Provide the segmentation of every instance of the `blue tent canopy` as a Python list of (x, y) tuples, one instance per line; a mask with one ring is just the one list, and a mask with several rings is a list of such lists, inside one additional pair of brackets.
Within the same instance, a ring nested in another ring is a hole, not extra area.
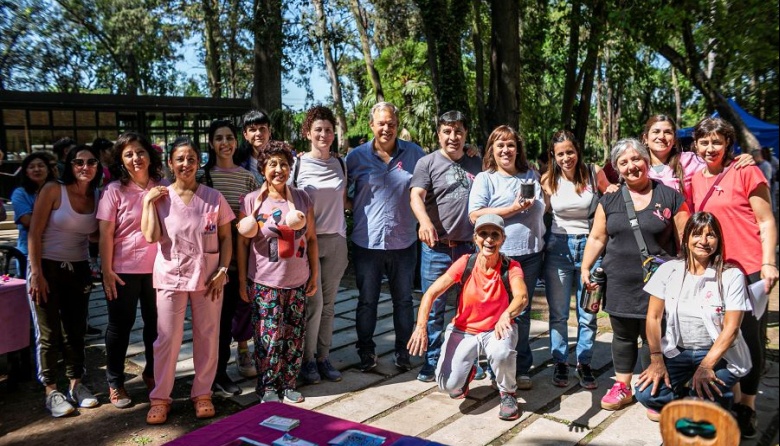
[[(749, 130), (755, 135), (762, 147), (771, 147), (775, 156), (780, 156), (779, 152), (780, 144), (780, 126), (764, 122), (757, 118), (751, 115), (743, 109), (732, 99), (727, 99), (730, 105), (739, 115)], [(678, 139), (688, 138), (692, 138), (693, 127), (678, 130), (677, 135)], [(720, 116), (717, 111), (711, 116), (714, 117)]]

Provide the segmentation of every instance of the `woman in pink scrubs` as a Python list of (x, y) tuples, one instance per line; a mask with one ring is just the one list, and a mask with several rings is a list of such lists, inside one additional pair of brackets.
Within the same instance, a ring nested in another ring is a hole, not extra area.
[(154, 388), (154, 365), (153, 344), (157, 336), (157, 315), (155, 291), (152, 282), (152, 273), (158, 245), (146, 242), (141, 231), (143, 200), (148, 191), (158, 185), (161, 179), (162, 161), (145, 136), (135, 132), (128, 132), (119, 136), (113, 148), (113, 158), (110, 168), (112, 181), (105, 188), (98, 207), (97, 217), (100, 230), (100, 251), (103, 285), (107, 301), (108, 321), (105, 338), (107, 359), (106, 376), (109, 387), (109, 399), (116, 408), (127, 408), (132, 402), (125, 389), (124, 365), (131, 331), (135, 322), (139, 301), (143, 320), (143, 339), (147, 361), (141, 376), (150, 391)]
[(251, 238), (247, 238), (241, 227), (237, 251), (240, 296), (244, 301), (253, 303), (252, 320), (254, 328), (254, 354), (258, 377), (256, 392), (263, 402), (284, 400), (295, 403), (303, 402), (304, 398), (296, 389), (296, 379), (301, 369), (306, 318), (305, 306), (306, 298), (314, 295), (317, 288), (319, 258), (313, 204), (306, 192), (288, 185), (293, 156), (288, 144), (272, 140), (258, 158), (258, 169), (266, 179), (261, 188), (245, 197), (240, 217), (252, 216), (259, 228)]
[(199, 166), (200, 156), (196, 143), (187, 137), (179, 137), (173, 143), (167, 164), (175, 179), (169, 187), (158, 186), (151, 189), (144, 198), (141, 227), (147, 243), (158, 243), (159, 249), (154, 263), (153, 284), (157, 290), (158, 336), (154, 344), (154, 368), (155, 386), (150, 395), (151, 406), (146, 421), (150, 424), (163, 424), (167, 419), (175, 377), (177, 357), (181, 347), (185, 314), (189, 300), (192, 313), (193, 355), (195, 373), (191, 393), (197, 418), (210, 418), (216, 414), (211, 399), (211, 388), (216, 372), (221, 301), (232, 251), (230, 223), (235, 216), (229, 205), (220, 192), (196, 182), (196, 173)]

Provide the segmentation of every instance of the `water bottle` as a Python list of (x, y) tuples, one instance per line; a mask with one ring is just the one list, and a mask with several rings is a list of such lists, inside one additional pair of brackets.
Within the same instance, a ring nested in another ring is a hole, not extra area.
[(591, 274), (591, 282), (595, 283), (597, 287), (591, 291), (586, 289), (583, 293), (582, 297), (581, 308), (586, 312), (593, 314), (598, 314), (604, 295), (604, 285), (606, 282), (606, 275), (603, 269), (599, 267)]

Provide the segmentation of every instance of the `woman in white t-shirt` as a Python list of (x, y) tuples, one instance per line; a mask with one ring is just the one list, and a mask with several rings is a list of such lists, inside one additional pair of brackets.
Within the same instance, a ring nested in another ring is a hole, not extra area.
[[(721, 226), (714, 215), (707, 212), (700, 212), (693, 215), (685, 225), (680, 259), (667, 262), (660, 266), (643, 288), (651, 295), (647, 314), (646, 333), (650, 349), (651, 365), (640, 374), (636, 387), (636, 399), (647, 408), (647, 417), (658, 422), (662, 407), (673, 400), (690, 395), (716, 401), (728, 410), (733, 402), (732, 386), (751, 369), (750, 353), (740, 331), (740, 326), (744, 313), (748, 308), (744, 274), (737, 268), (724, 263)], [(662, 338), (662, 321), (665, 315), (666, 328)], [(683, 387), (690, 382), (690, 388)]]
[[(552, 381), (555, 386), (568, 387), (568, 324), (571, 296), (574, 289), (578, 303), (584, 290), (579, 273), (589, 231), (589, 214), (595, 191), (594, 187), (603, 193), (609, 184), (605, 175), (598, 166), (585, 164), (579, 144), (573, 134), (567, 130), (559, 130), (552, 136), (549, 150), (550, 160), (547, 171), (540, 180), (547, 205), (552, 212), (552, 223), (546, 246), (544, 273), (546, 296), (550, 311), (550, 349), (555, 365)], [(577, 366), (576, 371), (581, 387), (591, 390), (597, 388), (597, 382), (591, 370), (590, 365), (597, 328), (597, 317), (576, 305), (578, 325), (576, 350)], [(600, 267), (600, 260), (593, 267)]]
[(322, 378), (332, 381), (341, 381), (342, 375), (328, 360), (332, 340), (335, 300), (339, 285), (348, 263), (345, 214), (346, 194), (346, 169), (344, 160), (331, 154), (331, 147), (335, 138), (336, 121), (333, 112), (325, 106), (315, 106), (308, 111), (302, 126), (302, 135), (310, 141), (310, 150), (296, 160), (290, 180), (292, 185), (305, 191), (313, 201), (317, 240), (319, 248), (319, 273), (316, 293), (306, 301), (306, 330), (301, 378), (308, 384), (319, 383)]

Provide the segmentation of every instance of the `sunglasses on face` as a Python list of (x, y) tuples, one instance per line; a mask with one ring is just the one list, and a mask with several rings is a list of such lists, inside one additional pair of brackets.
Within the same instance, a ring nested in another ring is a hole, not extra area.
[(479, 237), (485, 239), (489, 237), (495, 240), (501, 237), (502, 233), (498, 231), (492, 231), (482, 230), (477, 233)]
[(71, 164), (77, 167), (83, 167), (86, 165), (89, 167), (94, 167), (99, 163), (98, 159), (92, 158), (86, 160), (82, 159), (75, 159), (71, 161)]

